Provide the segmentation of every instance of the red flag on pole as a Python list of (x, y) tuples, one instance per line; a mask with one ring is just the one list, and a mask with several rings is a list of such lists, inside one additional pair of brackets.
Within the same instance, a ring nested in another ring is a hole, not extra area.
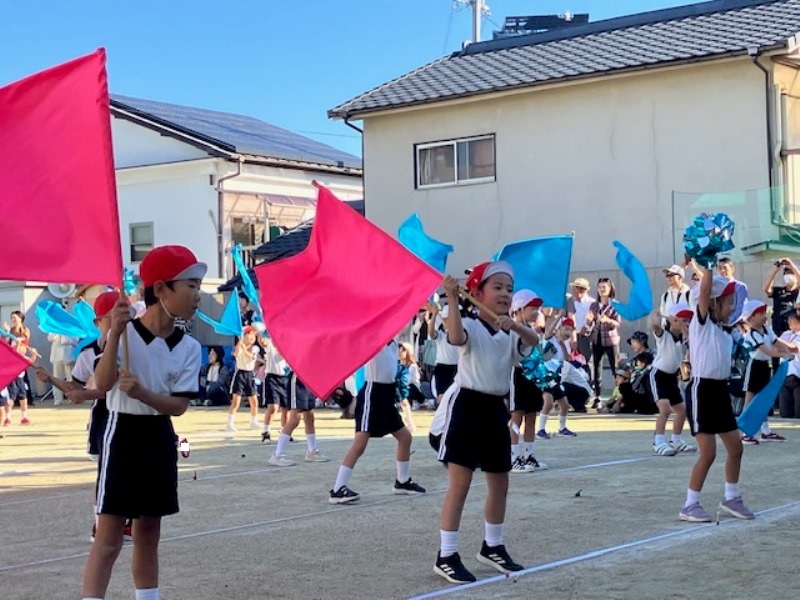
[(320, 186), (315, 220), (309, 246), (297, 256), (255, 267), (264, 319), (274, 343), (301, 380), (320, 397), (326, 397), (350, 375), (369, 360), (406, 325), (441, 283), (442, 275), (407, 250), (399, 243), (337, 198), (327, 189)]
[(4, 340), (0, 338), (0, 390), (5, 388), (26, 369), (32, 364), (14, 349), (11, 345)]
[(0, 254), (0, 279), (20, 281), (32, 280), (60, 283), (119, 284), (123, 274), (110, 121), (110, 113), (104, 50), (100, 49), (92, 54), (43, 71), (0, 89), (0, 162), (4, 167), (3, 190), (0, 196), (0, 211), (13, 225), (4, 228), (3, 250)]

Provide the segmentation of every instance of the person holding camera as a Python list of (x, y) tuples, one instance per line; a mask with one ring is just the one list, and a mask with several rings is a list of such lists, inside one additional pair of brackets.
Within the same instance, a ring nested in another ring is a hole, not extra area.
[[(797, 304), (799, 287), (798, 282), (800, 275), (796, 266), (789, 258), (783, 258), (775, 261), (773, 268), (768, 275), (764, 284), (764, 293), (773, 300), (772, 329), (778, 337), (789, 329), (787, 312)], [(776, 285), (776, 277), (782, 270), (782, 276)]]

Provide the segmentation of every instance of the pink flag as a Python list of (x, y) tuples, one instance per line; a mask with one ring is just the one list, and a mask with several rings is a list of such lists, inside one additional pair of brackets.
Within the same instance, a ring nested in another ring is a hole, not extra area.
[(100, 49), (92, 54), (46, 70), (0, 89), (0, 163), (4, 167), (3, 189), (0, 195), (0, 211), (6, 220), (0, 256), (0, 279), (20, 281), (33, 280), (59, 283), (120, 284), (123, 274), (110, 122), (110, 114), (104, 50)]
[(7, 343), (4, 339), (0, 338), (0, 390), (5, 388), (17, 377), (32, 364)]
[(272, 263), (256, 266), (255, 271), (259, 283), (261, 304), (267, 329), (278, 349), (301, 380), (320, 397), (324, 397), (370, 359), (406, 325), (441, 283), (442, 275), (415, 256), (387, 234), (338, 199), (327, 189), (320, 186), (315, 220), (309, 246), (298, 255)]

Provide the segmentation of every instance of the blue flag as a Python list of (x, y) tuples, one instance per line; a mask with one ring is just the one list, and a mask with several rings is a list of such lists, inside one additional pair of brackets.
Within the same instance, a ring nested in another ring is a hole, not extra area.
[(514, 283), (515, 289), (531, 289), (543, 300), (545, 306), (559, 308), (565, 305), (569, 276), (573, 243), (573, 235), (561, 235), (528, 239), (507, 244), (495, 255), (494, 260), (503, 260), (511, 264), (515, 272)]
[(425, 233), (420, 218), (416, 212), (400, 225), (398, 232), (398, 240), (410, 251), (439, 272), (444, 273), (448, 256), (454, 249), (452, 245), (443, 243), (430, 237)]
[(243, 246), (239, 243), (234, 246), (232, 250), (232, 258), (239, 274), (242, 280), (242, 288), (245, 294), (253, 305), (257, 314), (263, 321), (263, 316), (259, 300), (259, 296), (255, 286), (244, 263), (241, 254)]
[(99, 338), (101, 332), (94, 323), (95, 313), (92, 307), (82, 299), (73, 306), (73, 313), (68, 312), (61, 304), (51, 301), (40, 302), (36, 307), (35, 311), (40, 330), (45, 333), (74, 338), (79, 340), (72, 356), (75, 359), (81, 350)]
[(242, 330), (241, 314), (239, 304), (238, 289), (235, 289), (231, 294), (229, 299), (224, 309), (219, 321), (215, 320), (201, 311), (197, 311), (197, 316), (212, 327), (218, 335), (241, 336)]
[(617, 248), (616, 261), (619, 267), (632, 283), (628, 304), (612, 299), (612, 304), (623, 319), (630, 321), (637, 320), (650, 314), (653, 309), (652, 292), (650, 282), (646, 270), (640, 261), (619, 241), (614, 241), (613, 245)]
[(356, 393), (360, 392), (360, 390), (364, 387), (365, 383), (365, 375), (366, 371), (364, 366), (360, 367), (354, 374)]
[(748, 436), (754, 436), (759, 430), (761, 425), (767, 417), (770, 409), (774, 404), (776, 399), (782, 388), (787, 375), (789, 362), (784, 360), (780, 365), (775, 374), (764, 388), (754, 396), (750, 403), (746, 406), (737, 420), (738, 428)]

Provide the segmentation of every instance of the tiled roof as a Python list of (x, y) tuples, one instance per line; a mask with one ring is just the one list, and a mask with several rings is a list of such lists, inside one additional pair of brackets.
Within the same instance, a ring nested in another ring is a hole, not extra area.
[(112, 108), (118, 108), (196, 137), (234, 153), (337, 167), (362, 168), (361, 159), (355, 156), (298, 134), (251, 117), (118, 95), (113, 95), (111, 99)]
[(464, 50), (442, 58), (369, 91), (330, 110), (328, 115), (335, 118), (351, 118), (392, 108), (419, 105), (554, 82), (679, 63), (712, 59), (786, 47), (788, 39), (800, 32), (800, 0), (717, 0), (708, 2), (637, 14), (548, 32), (473, 44)]
[[(253, 256), (260, 260), (260, 264), (266, 263), (296, 255), (307, 247), (310, 240), (313, 223), (313, 219), (297, 226), (283, 235), (260, 246), (253, 251)], [(222, 292), (231, 290), (241, 285), (241, 277), (237, 275), (217, 289)], [(363, 216), (365, 212), (364, 200), (353, 200), (346, 203)], [(257, 284), (257, 280), (251, 272), (253, 281)]]

